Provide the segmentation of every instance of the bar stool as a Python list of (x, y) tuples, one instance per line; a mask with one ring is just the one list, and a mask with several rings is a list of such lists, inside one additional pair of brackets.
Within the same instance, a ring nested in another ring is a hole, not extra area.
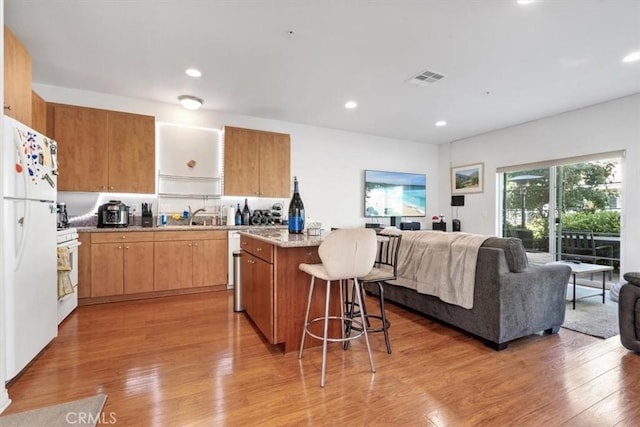
[[(361, 305), (357, 304), (352, 297), (347, 304), (347, 317), (354, 317), (358, 315), (362, 312), (366, 320), (366, 325), (369, 332), (383, 332), (388, 355), (392, 353), (388, 332), (391, 323), (386, 318), (383, 283), (397, 278), (397, 263), (399, 250), (402, 238), (402, 235), (397, 235), (384, 235), (378, 236), (378, 249), (374, 268), (366, 275), (358, 278), (358, 283), (354, 282), (351, 294), (355, 295), (355, 289), (358, 284), (364, 289), (367, 284), (377, 284), (380, 309), (380, 314), (370, 314), (366, 307), (364, 298)], [(360, 327), (347, 324), (346, 334), (348, 337), (352, 329), (358, 331)], [(380, 320), (380, 327), (372, 327), (369, 320), (371, 318)], [(344, 346), (348, 348), (348, 341), (345, 341)], [(358, 306), (358, 311), (354, 311), (356, 306)]]
[[(357, 283), (359, 276), (363, 276), (370, 272), (375, 261), (377, 243), (374, 229), (359, 228), (361, 229), (341, 229), (330, 232), (319, 246), (318, 251), (322, 264), (300, 264), (299, 269), (311, 275), (308, 300), (299, 354), (299, 360), (303, 355), (305, 339), (308, 335), (323, 342), (322, 357), (321, 388), (325, 386), (326, 359), (328, 342), (345, 342), (364, 335), (372, 373), (375, 369), (368, 337), (364, 316), (361, 312), (360, 320), (353, 319), (345, 316), (341, 281), (351, 279)], [(326, 281), (326, 297), (324, 315), (310, 320), (309, 315), (316, 278)], [(337, 284), (340, 295), (340, 315), (330, 315), (329, 310), (331, 284)], [(328, 330), (329, 320), (340, 320), (342, 324), (341, 330), (342, 334), (341, 338), (328, 337)], [(361, 329), (361, 333), (345, 336), (346, 322), (357, 322)], [(310, 325), (318, 321), (323, 321), (323, 335), (319, 336), (310, 331)], [(358, 303), (362, 304), (360, 286), (356, 286), (355, 298)]]

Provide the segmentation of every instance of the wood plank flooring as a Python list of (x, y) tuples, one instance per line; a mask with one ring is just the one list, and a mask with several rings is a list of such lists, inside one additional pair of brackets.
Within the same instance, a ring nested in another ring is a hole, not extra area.
[(359, 339), (345, 353), (336, 342), (329, 347), (326, 387), (320, 389), (321, 348), (307, 349), (301, 361), (294, 352), (283, 356), (279, 348), (268, 345), (243, 313), (233, 313), (231, 291), (218, 292), (80, 307), (60, 326), (59, 335), (44, 352), (8, 389), (13, 404), (4, 412), (8, 414), (103, 393), (109, 395), (104, 409), (105, 423), (115, 420), (121, 426), (303, 425), (410, 425), (429, 426), (506, 425), (529, 426), (631, 426), (640, 424), (640, 356), (623, 349), (617, 336), (605, 341), (563, 329), (556, 335), (535, 335), (512, 342), (506, 350), (497, 353), (467, 335), (391, 304), (387, 305), (393, 354), (387, 355), (382, 334), (372, 334), (371, 338), (377, 372), (370, 373), (365, 344)]

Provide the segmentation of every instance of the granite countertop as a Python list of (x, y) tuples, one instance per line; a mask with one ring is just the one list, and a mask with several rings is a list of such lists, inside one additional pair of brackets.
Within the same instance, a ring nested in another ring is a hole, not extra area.
[(306, 233), (302, 234), (296, 234), (290, 233), (285, 229), (277, 230), (264, 227), (256, 227), (252, 229), (239, 230), (239, 233), (274, 245), (282, 248), (295, 247), (308, 247), (319, 246), (324, 237), (324, 233), (318, 236), (310, 236)]
[(255, 229), (259, 229), (263, 231), (269, 231), (272, 233), (279, 233), (279, 230), (286, 230), (286, 226), (280, 225), (250, 226), (241, 226), (213, 225), (207, 226), (197, 225), (193, 226), (183, 225), (170, 225), (166, 226), (155, 226), (151, 227), (133, 226), (118, 228), (98, 228), (95, 226), (80, 226), (74, 227), (79, 232), (101, 233), (110, 232), (152, 232), (175, 231), (243, 231)]

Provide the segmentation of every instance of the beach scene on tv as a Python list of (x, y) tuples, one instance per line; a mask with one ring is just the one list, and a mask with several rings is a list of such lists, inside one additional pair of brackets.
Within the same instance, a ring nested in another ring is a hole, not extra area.
[(365, 217), (387, 217), (396, 216), (415, 217), (426, 216), (426, 176), (421, 174), (377, 171), (366, 170), (365, 175)]

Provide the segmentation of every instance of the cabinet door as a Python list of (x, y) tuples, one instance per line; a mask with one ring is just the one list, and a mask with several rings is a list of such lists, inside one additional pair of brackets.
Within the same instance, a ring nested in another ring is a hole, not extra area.
[(184, 288), (188, 288), (192, 286), (192, 241), (164, 241), (154, 243), (154, 290), (159, 291)]
[(260, 186), (260, 197), (281, 197), (288, 198), (290, 195), (290, 139), (289, 135), (276, 133), (264, 132), (259, 132), (260, 174), (259, 178)]
[(130, 294), (148, 292), (154, 291), (154, 242), (139, 242), (137, 243), (124, 243), (124, 294)]
[(274, 343), (273, 312), (273, 265), (266, 262), (246, 252), (243, 252), (242, 289), (244, 307), (246, 312), (270, 343)]
[(224, 179), (224, 195), (249, 196), (258, 196), (259, 192), (259, 156), (257, 136), (256, 131), (245, 129), (230, 127), (225, 127), (224, 132), (224, 170), (225, 174)]
[(135, 193), (155, 193), (155, 117), (109, 111), (108, 115), (109, 167), (109, 191)]
[(221, 285), (227, 283), (227, 270), (228, 266), (227, 259), (227, 245), (226, 240), (197, 240), (193, 242), (193, 287), (204, 286)]
[(123, 281), (123, 244), (119, 243), (106, 243), (102, 244), (93, 244), (91, 248), (91, 297), (98, 297), (122, 295), (124, 290)]
[(47, 124), (50, 128), (49, 135), (57, 141), (59, 165), (58, 191), (81, 191), (96, 192), (107, 191), (108, 173), (108, 152), (107, 111), (103, 110), (56, 104), (47, 104), (48, 113)]
[(47, 135), (46, 116), (46, 102), (37, 93), (32, 91), (32, 98), (31, 121), (31, 128), (44, 135)]
[(79, 241), (81, 244), (78, 249), (78, 298), (91, 298), (91, 233), (79, 233)]
[(6, 26), (4, 28), (4, 113), (9, 116), (28, 126), (31, 126), (32, 101), (31, 96), (32, 66), (32, 61), (27, 51), (24, 46)]

